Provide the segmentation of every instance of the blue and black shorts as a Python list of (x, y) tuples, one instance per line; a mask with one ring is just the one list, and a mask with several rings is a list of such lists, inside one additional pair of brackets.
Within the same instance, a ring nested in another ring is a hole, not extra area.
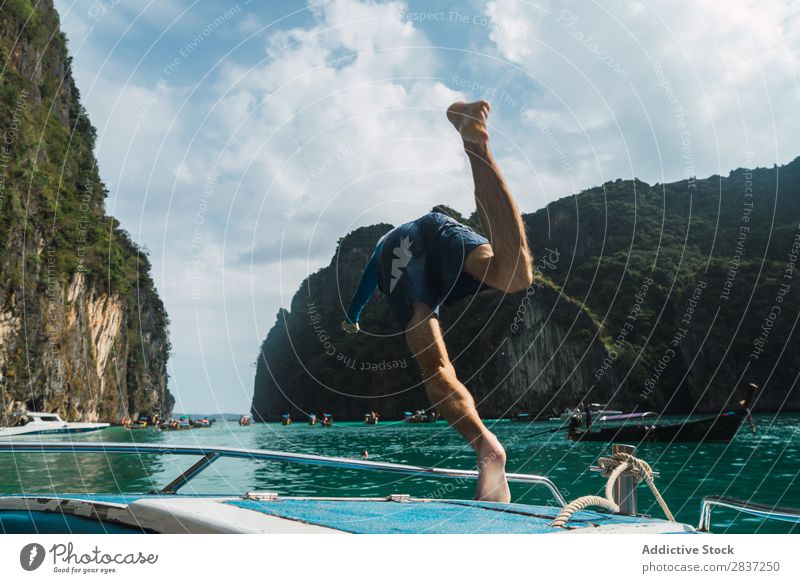
[(471, 250), (490, 241), (443, 213), (432, 212), (395, 228), (386, 235), (380, 252), (378, 283), (380, 290), (386, 295), (392, 311), (398, 322), (405, 330), (413, 312), (413, 304), (419, 302), (427, 305), (438, 315), (439, 304), (448, 305), (462, 298), (491, 288), (463, 271), (464, 263)]

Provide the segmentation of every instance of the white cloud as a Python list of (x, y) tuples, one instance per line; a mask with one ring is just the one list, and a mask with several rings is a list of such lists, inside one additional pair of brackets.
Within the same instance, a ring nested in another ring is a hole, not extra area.
[(538, 31), (540, 22), (547, 15), (549, 2), (536, 3), (531, 1), (523, 1), (493, 0), (486, 4), (485, 14), (489, 17), (491, 24), (489, 28), (489, 38), (496, 44), (499, 51), (509, 60), (517, 64), (534, 53), (536, 46), (535, 36)]
[(190, 171), (188, 167), (185, 163), (181, 163), (174, 171), (175, 178), (178, 182), (187, 183), (191, 183), (193, 179)]
[(262, 29), (264, 26), (259, 18), (254, 13), (249, 13), (244, 16), (237, 27), (238, 31), (248, 36)]
[[(348, 0), (339, 0), (321, 8), (314, 27), (289, 31), (269, 40), (269, 58), (254, 68), (230, 67), (221, 85), (227, 88), (216, 109), (215, 120), (232, 136), (221, 156), (221, 168), (228, 173), (240, 173), (244, 191), (258, 193), (263, 203), (262, 214), (245, 213), (242, 217), (244, 231), (253, 233), (260, 247), (270, 246), (277, 230), (308, 243), (308, 232), (301, 226), (320, 219), (320, 231), (316, 233), (312, 251), (328, 259), (336, 239), (354, 226), (379, 220), (405, 220), (462, 190), (452, 176), (464, 172), (464, 155), (442, 112), (446, 106), (460, 96), (434, 79), (409, 79), (411, 70), (418, 77), (433, 76), (437, 62), (426, 38), (399, 17), (401, 4), (365, 4)], [(397, 205), (387, 218), (385, 203), (406, 199), (415, 201)], [(368, 214), (351, 224), (352, 215), (363, 210)], [(369, 211), (373, 205), (383, 205), (380, 212)], [(468, 196), (460, 197), (465, 205), (473, 204)], [(336, 61), (342, 54), (352, 55), (341, 61)]]
[[(706, 176), (744, 165), (746, 152), (752, 151), (755, 166), (788, 162), (800, 153), (800, 125), (797, 74), (800, 55), (799, 5), (780, 1), (723, 3), (703, 0), (690, 2), (651, 2), (632, 5), (624, 2), (551, 4), (545, 16), (522, 1), (489, 2), (485, 8), (496, 24), (489, 37), (491, 47), (514, 64), (518, 63), (531, 75), (531, 82), (521, 87), (517, 96), (551, 117), (551, 128), (563, 147), (573, 155), (575, 172), (565, 177), (558, 195), (571, 193), (571, 182), (587, 187), (611, 178), (637, 176), (652, 182), (684, 178), (685, 173)], [(525, 18), (534, 36), (523, 37), (506, 32), (504, 22)], [(552, 148), (542, 146), (535, 155), (556, 161)], [(681, 149), (688, 135), (690, 143), (689, 160)], [(591, 159), (574, 160), (582, 150)], [(538, 91), (527, 90), (537, 84)]]

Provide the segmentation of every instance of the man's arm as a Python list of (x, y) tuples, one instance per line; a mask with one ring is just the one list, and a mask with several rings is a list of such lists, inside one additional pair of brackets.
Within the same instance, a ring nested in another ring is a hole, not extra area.
[(342, 327), (346, 332), (354, 333), (359, 330), (358, 323), (361, 313), (377, 288), (378, 282), (378, 260), (382, 246), (382, 239), (377, 245), (369, 261), (362, 274), (358, 288), (352, 298), (346, 313), (346, 320), (342, 323)]

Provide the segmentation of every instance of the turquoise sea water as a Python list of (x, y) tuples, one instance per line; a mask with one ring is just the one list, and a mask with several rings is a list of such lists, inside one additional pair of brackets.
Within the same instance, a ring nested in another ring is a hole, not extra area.
[[(637, 454), (661, 474), (655, 481), (679, 521), (697, 525), (702, 496), (715, 494), (786, 506), (800, 507), (800, 414), (756, 415), (758, 431), (754, 436), (745, 425), (730, 444), (641, 444)], [(244, 428), (235, 423), (217, 423), (212, 428), (178, 432), (150, 430), (128, 431), (117, 427), (80, 437), (75, 440), (205, 445), (268, 449), (358, 458), (365, 449), (372, 460), (442, 467), (470, 468), (474, 461), (471, 451), (446, 423), (414, 424), (383, 422), (375, 427), (357, 423), (338, 423), (330, 428), (296, 423), (286, 427), (276, 424), (256, 424)], [(287, 495), (339, 496), (382, 496), (399, 492), (421, 497), (472, 498), (474, 483), (442, 478), (403, 476), (382, 473), (241, 460), (219, 460), (181, 491), (219, 494), (242, 493), (249, 490), (272, 490)], [(140, 492), (164, 486), (197, 458), (181, 456), (82, 455), (62, 454), (4, 454), (0, 454), (0, 493)], [(605, 480), (589, 469), (598, 456), (609, 453), (609, 444), (570, 442), (561, 432), (536, 436), (557, 423), (488, 422), (507, 448), (509, 472), (545, 474), (555, 482), (568, 500), (590, 493), (601, 494)], [(713, 512), (713, 532), (748, 533), (800, 533), (800, 527), (788, 523), (768, 522), (719, 508)], [(544, 488), (512, 483), (512, 498), (514, 502), (554, 503)], [(661, 512), (645, 485), (639, 487), (639, 510), (661, 518)]]

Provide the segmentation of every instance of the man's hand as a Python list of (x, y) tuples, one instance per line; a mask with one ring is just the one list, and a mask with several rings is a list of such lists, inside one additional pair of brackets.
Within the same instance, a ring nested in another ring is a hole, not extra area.
[(347, 320), (343, 320), (341, 324), (342, 330), (349, 334), (355, 334), (359, 332), (360, 328), (357, 322), (355, 323), (351, 323)]

